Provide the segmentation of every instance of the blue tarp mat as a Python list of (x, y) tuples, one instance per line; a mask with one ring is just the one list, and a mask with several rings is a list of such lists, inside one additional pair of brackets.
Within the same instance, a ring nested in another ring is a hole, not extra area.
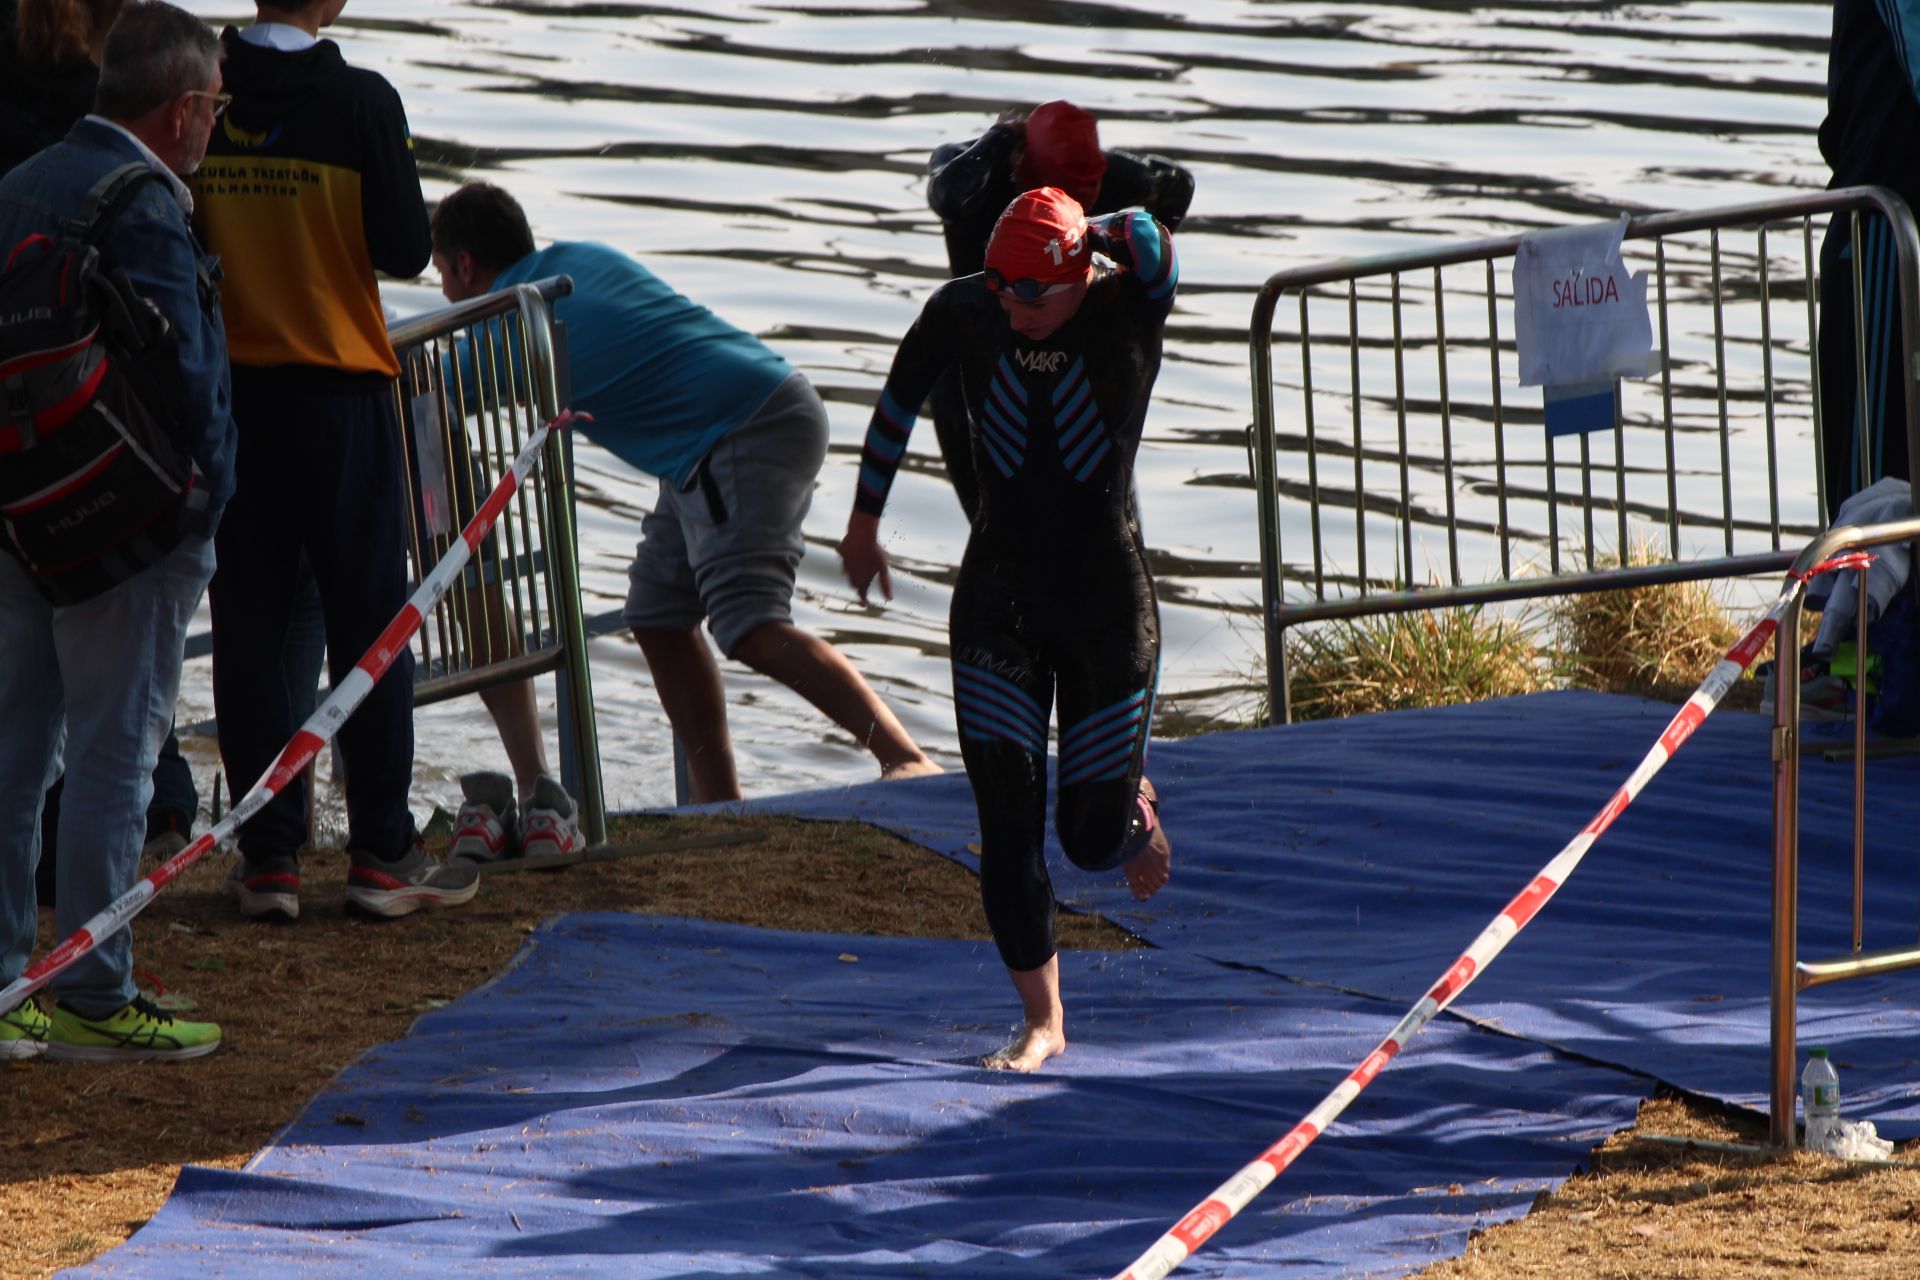
[[(1124, 1265), (1192, 1204), (1294, 1123), (1391, 1028), (1397, 1009), (1168, 951), (1075, 955), (1070, 968), (1070, 1053), (1033, 1078), (985, 1072), (973, 1060), (1011, 1021), (1004, 973), (988, 944), (790, 934), (676, 919), (580, 914), (544, 926), (505, 977), (420, 1020), (405, 1040), (376, 1049), (345, 1071), (245, 1173), (188, 1167), (168, 1204), (132, 1241), (70, 1276), (197, 1280), (215, 1277), (807, 1277), (1106, 1277)], [(1282, 1179), (1196, 1258), (1192, 1275), (1229, 1277), (1400, 1275), (1461, 1251), (1469, 1230), (1517, 1215), (1576, 1166), (1595, 1142), (1631, 1121), (1645, 1081), (1456, 1021), (1441, 1020)]]
[[(1154, 743), (1150, 762), (1175, 850), (1174, 881), (1144, 907), (1131, 901), (1118, 876), (1079, 873), (1051, 848), (1055, 891), (1070, 908), (1107, 916), (1163, 947), (1407, 1003), (1427, 990), (1471, 939), (1611, 797), (1675, 713), (1671, 705), (1611, 695), (1568, 692)], [(1688, 742), (1596, 846), (1558, 895), (1455, 1007), (1514, 1033), (1646, 1073), (1689, 1090), (1764, 1109), (1767, 1086), (1772, 863), (1770, 721), (1752, 713), (1719, 712)], [(1913, 1083), (1920, 1075), (1920, 974), (1820, 987), (1801, 996), (1800, 1044), (1833, 1047), (1850, 1115), (1873, 1119), (1887, 1137), (1920, 1135)], [(1869, 763), (1867, 949), (1911, 944), (1920, 914), (1920, 756)], [(1801, 957), (1833, 956), (1850, 947), (1852, 765), (1803, 760)], [(747, 809), (875, 823), (971, 865), (978, 826), (965, 777), (953, 776), (754, 801)]]

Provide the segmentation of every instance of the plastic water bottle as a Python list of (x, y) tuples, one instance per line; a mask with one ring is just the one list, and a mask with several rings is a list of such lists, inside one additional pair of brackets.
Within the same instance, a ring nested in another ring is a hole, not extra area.
[(1830, 1130), (1839, 1122), (1840, 1096), (1839, 1080), (1826, 1048), (1816, 1047), (1808, 1050), (1808, 1060), (1801, 1079), (1802, 1110), (1805, 1122), (1805, 1144), (1811, 1148), (1821, 1147)]

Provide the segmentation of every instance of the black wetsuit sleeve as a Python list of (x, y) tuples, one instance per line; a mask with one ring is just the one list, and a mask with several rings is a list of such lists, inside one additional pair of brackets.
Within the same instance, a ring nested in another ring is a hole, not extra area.
[(931, 298), (900, 344), (869, 423), (864, 443), (854, 506), (858, 511), (875, 516), (881, 515), (920, 409), (940, 374), (953, 362), (953, 347), (943, 289)]
[(430, 228), (409, 129), (400, 97), (385, 80), (377, 80), (367, 99), (366, 149), (362, 179), (362, 213), (370, 260), (377, 271), (396, 278), (411, 279), (424, 271), (431, 258)]
[(1151, 213), (1170, 231), (1177, 231), (1190, 206), (1196, 184), (1189, 170), (1162, 156), (1115, 150), (1106, 152), (1108, 164), (1094, 214), (1139, 207)]
[(985, 246), (997, 218), (1016, 193), (1011, 173), (1013, 156), (1020, 138), (1015, 129), (997, 124), (971, 143), (942, 145), (931, 155), (927, 190), (929, 206), (942, 222), (952, 276), (959, 277), (982, 270)]
[(1096, 251), (1105, 254), (1124, 270), (1132, 273), (1141, 285), (1156, 320), (1163, 319), (1171, 310), (1178, 281), (1179, 268), (1171, 233), (1152, 214), (1136, 210), (1106, 215), (1088, 222), (1090, 246)]
[[(1002, 188), (1018, 143), (1016, 132), (1005, 125), (995, 125), (971, 144), (956, 152), (951, 146), (942, 147), (934, 153), (928, 180), (928, 203), (933, 212), (946, 221), (958, 220), (980, 212), (983, 203), (993, 203), (993, 194)], [(1001, 208), (993, 208), (985, 211), (997, 216)]]

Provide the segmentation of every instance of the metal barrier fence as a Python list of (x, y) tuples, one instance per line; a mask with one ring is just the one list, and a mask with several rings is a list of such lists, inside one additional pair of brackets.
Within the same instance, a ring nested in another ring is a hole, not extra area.
[[(1520, 236), (1289, 269), (1267, 279), (1252, 309), (1252, 463), (1258, 508), (1270, 720), (1291, 719), (1285, 632), (1300, 623), (1783, 570), (1823, 522), (1815, 216), (1850, 216), (1858, 243), (1864, 213), (1887, 218), (1898, 258), (1905, 370), (1918, 368), (1920, 238), (1905, 203), (1884, 188), (1852, 188), (1740, 206), (1631, 219), (1623, 250), (1630, 267), (1646, 267), (1660, 367), (1651, 379), (1626, 381), (1613, 431), (1558, 441), (1546, 435), (1538, 398), (1525, 407), (1508, 402), (1506, 378), (1517, 375), (1510, 273), (1496, 269), (1523, 243)], [(1283, 371), (1302, 406), (1297, 426), (1282, 436), (1275, 425), (1274, 317), (1284, 297), (1297, 299), (1297, 329), (1285, 335), (1297, 358)], [(1663, 551), (1667, 563), (1632, 565), (1635, 535)], [(1918, 444), (1920, 411), (1909, 393), (1905, 431)], [(1286, 562), (1283, 546), (1308, 548), (1305, 564)], [(1305, 588), (1306, 600), (1287, 598), (1290, 582)]]
[[(394, 393), (410, 470), (419, 489), (410, 507), (410, 553), (415, 581), (433, 564), (539, 423), (553, 418), (566, 403), (565, 329), (554, 322), (549, 301), (572, 291), (565, 277), (510, 288), (398, 323), (388, 331), (403, 368)], [(591, 845), (606, 840), (604, 800), (580, 593), (567, 434), (556, 432), (546, 445), (541, 464), (516, 495), (462, 577), (419, 631), (415, 705), (447, 700), (554, 671), (559, 691), (562, 781), (580, 805), (580, 827)]]
[[(1777, 697), (1773, 735), (1774, 787), (1774, 864), (1771, 1016), (1770, 1132), (1774, 1145), (1791, 1148), (1795, 1143), (1795, 1087), (1797, 1002), (1800, 991), (1835, 982), (1920, 967), (1920, 943), (1864, 952), (1866, 711), (1863, 679), (1857, 682), (1853, 740), (1852, 915), (1851, 950), (1845, 955), (1803, 962), (1798, 955), (1801, 618), (1806, 592), (1805, 572), (1845, 552), (1892, 543), (1920, 541), (1920, 517), (1870, 526), (1833, 528), (1813, 541), (1794, 561), (1796, 604), (1784, 613), (1776, 638)], [(1861, 568), (1856, 621), (1857, 671), (1867, 670), (1866, 569)]]

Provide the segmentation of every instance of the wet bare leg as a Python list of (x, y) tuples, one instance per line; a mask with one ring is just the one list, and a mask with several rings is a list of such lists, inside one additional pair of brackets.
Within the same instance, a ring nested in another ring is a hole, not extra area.
[(1059, 988), (1059, 967), (1057, 954), (1040, 967), (1029, 971), (1008, 971), (1023, 1006), (1024, 1025), (1009, 1044), (983, 1057), (980, 1065), (990, 1069), (1030, 1073), (1065, 1050), (1064, 1015)]
[(692, 802), (701, 803), (741, 799), (741, 793), (731, 745), (722, 680), (718, 662), (697, 627), (682, 631), (635, 628), (633, 634), (640, 645), (670, 723), (685, 749)]
[(880, 765), (882, 779), (901, 779), (941, 773), (942, 769), (923, 753), (893, 713), (844, 655), (823, 639), (783, 621), (772, 621), (755, 628), (736, 646), (732, 656), (799, 693), (867, 747)]
[(1171, 879), (1171, 848), (1158, 815), (1157, 795), (1150, 781), (1142, 776), (1137, 801), (1142, 821), (1147, 825), (1150, 834), (1143, 850), (1123, 865), (1123, 872), (1135, 900), (1145, 901), (1157, 894)]

